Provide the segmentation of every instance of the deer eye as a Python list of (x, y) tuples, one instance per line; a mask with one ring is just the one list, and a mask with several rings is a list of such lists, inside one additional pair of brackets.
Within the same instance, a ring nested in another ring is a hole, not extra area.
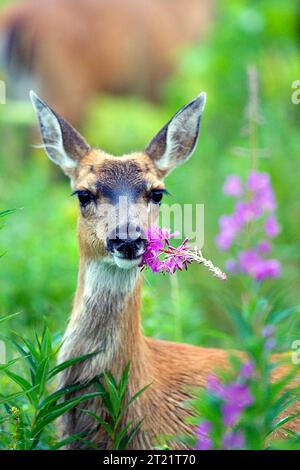
[(161, 202), (163, 195), (165, 191), (166, 190), (160, 189), (156, 190), (151, 191), (149, 199), (150, 199), (150, 201), (156, 204), (159, 204)]
[(80, 203), (81, 207), (85, 207), (92, 202), (95, 201), (95, 197), (90, 191), (86, 190), (81, 190), (83, 191), (77, 191), (73, 194), (76, 194)]

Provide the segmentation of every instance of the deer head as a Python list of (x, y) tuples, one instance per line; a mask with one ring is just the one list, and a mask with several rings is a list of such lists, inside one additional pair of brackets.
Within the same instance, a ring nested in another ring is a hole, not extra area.
[(102, 259), (123, 269), (138, 267), (145, 249), (145, 232), (148, 226), (156, 220), (165, 190), (164, 179), (174, 168), (188, 159), (194, 151), (198, 136), (201, 117), (205, 103), (205, 92), (201, 94), (178, 111), (150, 142), (144, 151), (120, 157), (112, 156), (101, 150), (91, 148), (81, 135), (32, 91), (30, 96), (38, 117), (43, 145), (50, 159), (59, 166), (70, 179), (73, 192), (78, 197), (79, 203), (78, 234), (80, 250), (88, 259)]

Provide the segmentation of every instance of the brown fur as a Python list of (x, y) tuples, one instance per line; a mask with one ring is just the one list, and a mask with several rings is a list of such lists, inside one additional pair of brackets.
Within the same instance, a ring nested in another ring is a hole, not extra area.
[(140, 94), (148, 98), (157, 98), (162, 83), (174, 68), (174, 53), (177, 49), (202, 37), (206, 31), (211, 20), (214, 4), (213, 0), (134, 0), (26, 0), (3, 10), (0, 19), (0, 31), (10, 34), (9, 68), (20, 74), (23, 70), (29, 72), (35, 77), (37, 85), (45, 99), (71, 122), (77, 125), (82, 121), (88, 100), (98, 91), (113, 93), (131, 93)]

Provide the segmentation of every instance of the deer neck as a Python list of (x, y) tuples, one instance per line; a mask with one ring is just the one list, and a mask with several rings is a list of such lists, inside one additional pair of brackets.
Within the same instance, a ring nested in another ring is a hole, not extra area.
[(140, 268), (121, 269), (108, 260), (88, 260), (82, 259), (80, 265), (78, 283), (72, 315), (65, 336), (61, 356), (62, 360), (98, 351), (96, 355), (71, 369), (72, 377), (67, 378), (67, 382), (85, 381), (91, 379), (105, 370), (111, 370), (116, 376), (120, 375), (127, 363), (137, 357), (141, 368), (146, 360), (145, 341), (141, 333), (140, 318), (141, 284)]

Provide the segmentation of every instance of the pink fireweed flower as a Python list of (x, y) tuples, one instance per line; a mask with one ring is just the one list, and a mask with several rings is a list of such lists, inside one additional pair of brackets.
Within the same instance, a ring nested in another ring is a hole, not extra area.
[[(238, 428), (243, 413), (255, 402), (250, 387), (251, 380), (255, 377), (255, 365), (251, 360), (241, 364), (240, 369), (233, 380), (226, 383), (220, 380), (218, 376), (214, 374), (208, 377), (205, 389), (210, 398), (212, 394), (217, 402), (216, 406), (220, 407), (222, 420), (224, 428), (221, 438), (221, 449), (244, 449), (245, 445), (244, 434)], [(208, 419), (204, 419), (200, 424), (196, 430), (196, 436), (197, 440), (196, 449), (205, 450), (213, 448), (213, 442), (211, 438), (214, 430), (214, 422)]]
[(265, 229), (266, 234), (271, 238), (272, 238), (278, 235), (280, 231), (280, 228), (276, 219), (273, 215), (270, 215), (265, 221), (264, 227)]
[(250, 172), (247, 183), (247, 187), (251, 192), (258, 193), (262, 192), (266, 190), (270, 189), (270, 178), (268, 174), (266, 173), (259, 172), (255, 170), (254, 170)]
[(262, 254), (270, 252), (272, 248), (272, 246), (270, 242), (266, 240), (262, 240), (258, 242), (257, 247), (258, 252)]
[(265, 349), (269, 351), (273, 349), (276, 345), (275, 333), (276, 331), (274, 326), (272, 325), (267, 325), (263, 328), (262, 332), (262, 336), (265, 340)]
[(153, 225), (146, 231), (147, 242), (146, 249), (141, 264), (142, 269), (147, 266), (154, 272), (160, 272), (173, 274), (178, 270), (187, 270), (189, 264), (193, 262), (204, 265), (208, 270), (212, 272), (214, 276), (222, 280), (227, 280), (226, 274), (222, 272), (219, 268), (215, 267), (211, 261), (203, 257), (201, 251), (188, 245), (188, 239), (186, 239), (177, 247), (172, 246), (170, 242), (171, 239), (178, 235), (178, 233), (170, 233), (170, 231)]
[(244, 381), (253, 376), (254, 370), (254, 364), (249, 362), (242, 365), (240, 372), (236, 380), (226, 385), (220, 382), (219, 378), (214, 375), (208, 378), (206, 388), (209, 392), (215, 395), (221, 399), (223, 403), (222, 404), (223, 421), (225, 426), (232, 426), (237, 422), (242, 412), (253, 403), (253, 398), (248, 386)]
[(241, 196), (243, 192), (243, 189), (241, 180), (238, 176), (234, 175), (231, 175), (226, 178), (223, 188), (224, 195), (225, 194), (232, 196)]
[(250, 276), (254, 279), (258, 281), (262, 281), (267, 278), (277, 278), (280, 274), (281, 270), (280, 263), (275, 259), (265, 259), (261, 257), (255, 249), (245, 251), (241, 251), (238, 256), (240, 271), (241, 272)]
[(245, 439), (243, 433), (240, 431), (229, 431), (224, 435), (222, 448), (226, 450), (240, 450), (244, 448), (245, 446)]
[(207, 380), (206, 389), (210, 392), (220, 397), (224, 397), (225, 387), (224, 385), (216, 375), (210, 375)]
[(252, 361), (248, 361), (242, 365), (240, 372), (240, 377), (242, 380), (246, 380), (252, 378), (255, 372), (255, 365)]
[(196, 430), (196, 435), (197, 441), (196, 445), (195, 450), (210, 450), (212, 447), (212, 439), (211, 439), (209, 434), (211, 430), (211, 425), (209, 421), (203, 421), (203, 422), (199, 424)]
[(233, 383), (228, 385), (224, 394), (224, 402), (222, 406), (223, 420), (225, 426), (231, 426), (235, 425), (238, 421), (243, 411), (252, 404), (254, 400), (249, 388), (246, 384), (237, 383)]
[[(227, 251), (237, 244), (244, 246), (243, 238), (246, 238), (248, 246), (227, 261), (226, 266), (228, 270), (233, 274), (243, 273), (260, 282), (268, 278), (276, 278), (280, 276), (281, 272), (281, 267), (279, 261), (275, 259), (267, 259), (266, 255), (271, 252), (272, 246), (268, 239), (257, 241), (256, 237), (264, 233), (264, 237), (273, 238), (279, 234), (280, 228), (275, 215), (276, 204), (275, 197), (271, 184), (270, 178), (267, 173), (261, 173), (257, 171), (251, 171), (247, 180), (239, 195), (236, 193), (237, 200), (232, 214), (228, 215), (222, 215), (219, 220), (219, 232), (216, 237), (216, 243), (221, 251)], [(235, 180), (232, 174), (225, 182), (223, 189), (225, 194), (229, 194), (231, 187), (235, 188), (241, 180), (237, 176)]]

